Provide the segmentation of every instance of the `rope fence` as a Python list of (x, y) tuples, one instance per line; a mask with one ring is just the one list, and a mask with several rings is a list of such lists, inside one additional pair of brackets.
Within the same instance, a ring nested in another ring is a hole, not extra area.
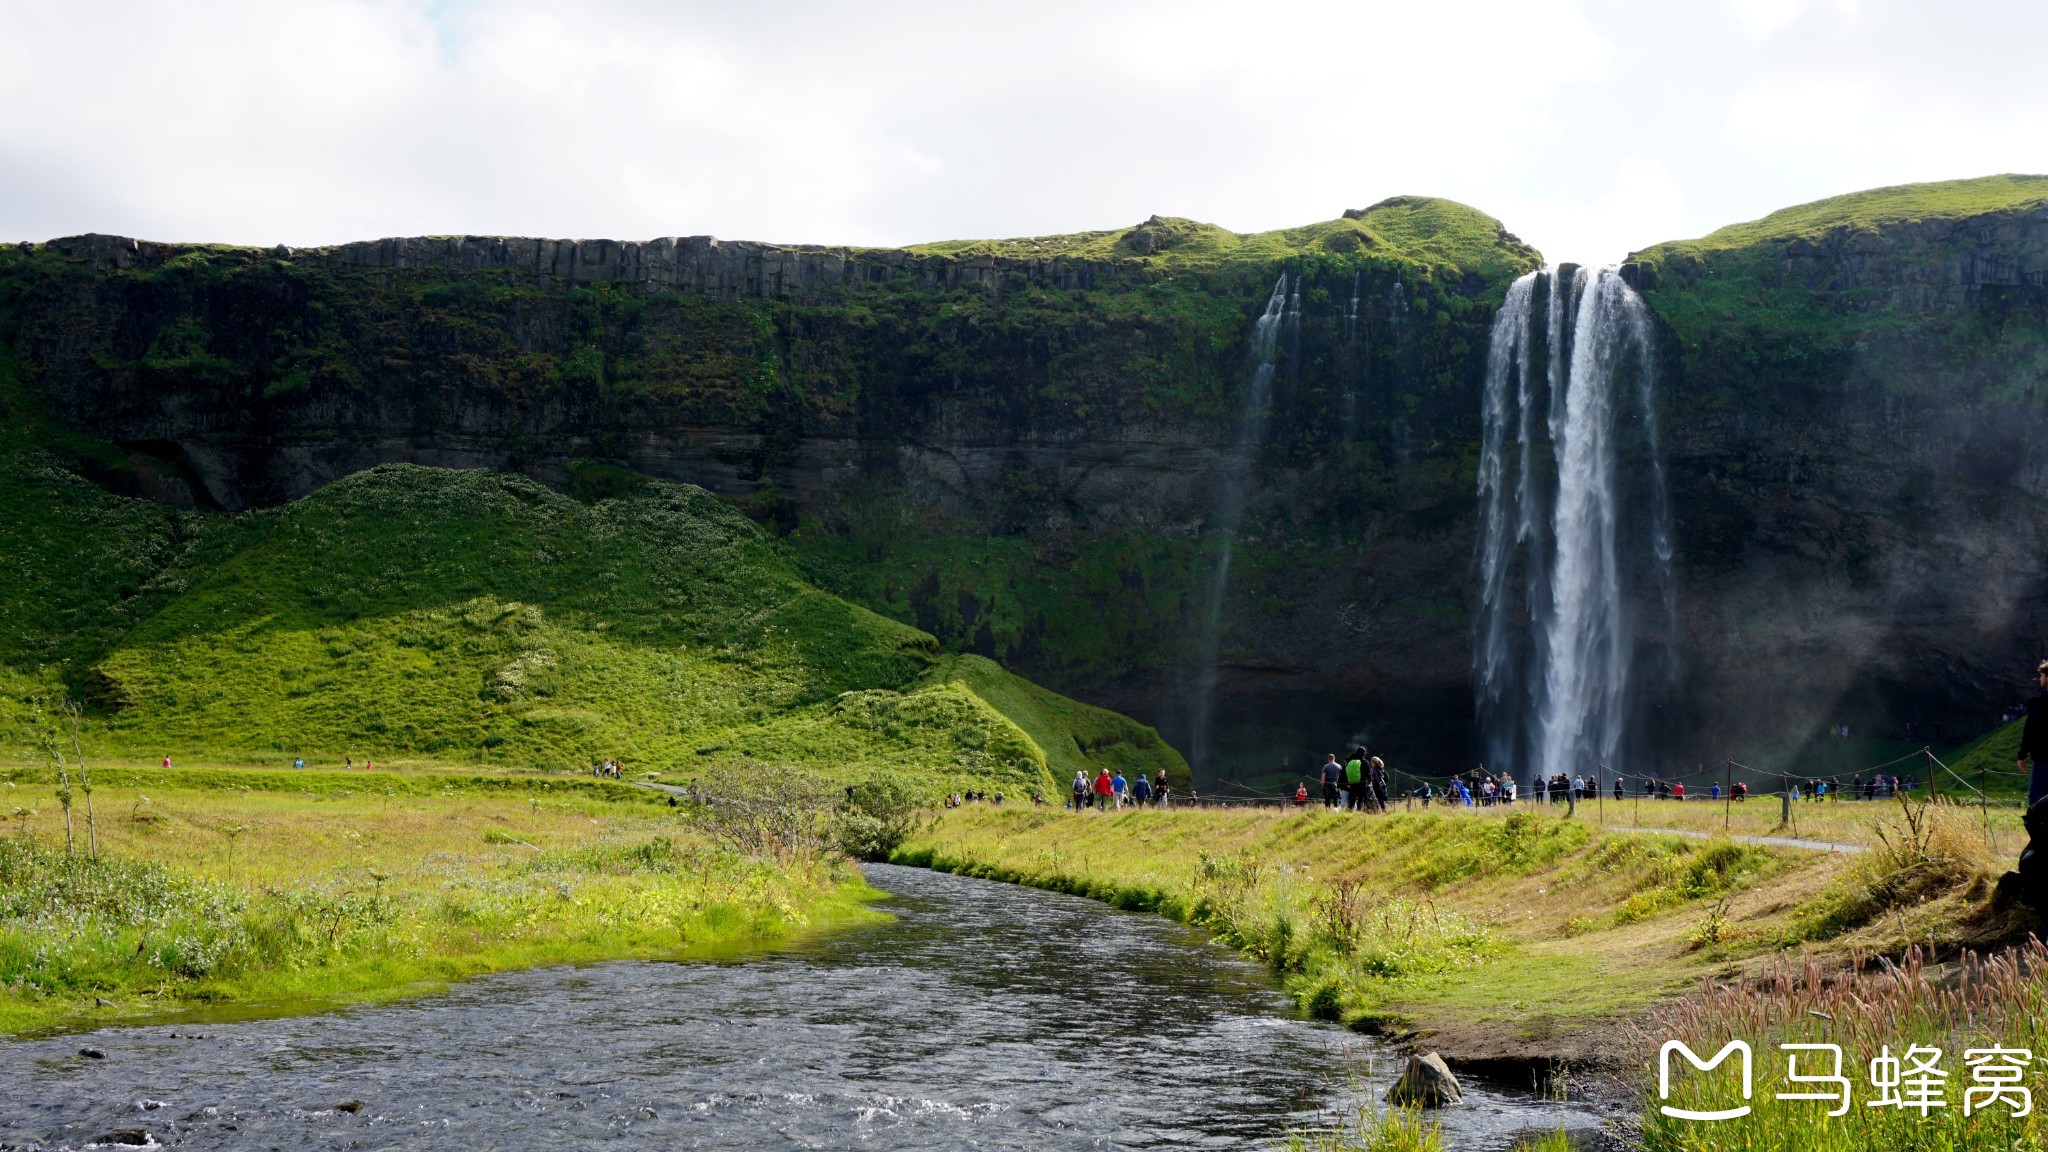
[[(1600, 762), (1578, 778), (1584, 789), (1537, 789), (1517, 785), (1512, 799), (1481, 796), (1478, 784), (1493, 776), (1478, 769), (1430, 775), (1387, 766), (1388, 807), (1440, 804), (1474, 807), (1516, 803), (1598, 803), (1608, 800), (1684, 800), (1728, 804), (1740, 800), (1778, 798), (1789, 821), (1794, 802), (1887, 800), (1924, 791), (1926, 799), (1936, 799), (1946, 789), (1952, 801), (1980, 807), (1989, 827), (1989, 810), (2024, 810), (2025, 802), (1990, 794), (1990, 778), (2026, 778), (2026, 772), (1980, 766), (1978, 782), (1973, 783), (1925, 747), (1849, 773), (1853, 780), (1843, 783), (1841, 773), (1810, 775), (1766, 771), (1730, 759), (1663, 774), (1618, 771)], [(1208, 794), (1175, 792), (1170, 807), (1285, 807), (1322, 805), (1320, 769), (1301, 778), (1309, 794), (1302, 800), (1291, 787), (1272, 792), (1233, 781), (1216, 781)], [(1702, 780), (1720, 782), (1719, 792), (1693, 791), (1676, 795), (1674, 786)], [(1924, 777), (1896, 773), (1880, 786), (1880, 773), (1916, 762), (1924, 769)], [(1468, 782), (1463, 796), (1449, 788), (1453, 781)], [(1739, 782), (1747, 787), (1739, 796), (1734, 786)], [(1757, 787), (1757, 783), (1777, 783), (1777, 788)]]

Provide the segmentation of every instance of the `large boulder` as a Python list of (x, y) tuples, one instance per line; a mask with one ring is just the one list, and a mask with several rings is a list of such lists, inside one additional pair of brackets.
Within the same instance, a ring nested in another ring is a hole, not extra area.
[(1385, 1097), (1393, 1105), (1433, 1108), (1463, 1102), (1459, 1083), (1438, 1054), (1430, 1052), (1419, 1056), (1411, 1056), (1400, 1078), (1389, 1089)]

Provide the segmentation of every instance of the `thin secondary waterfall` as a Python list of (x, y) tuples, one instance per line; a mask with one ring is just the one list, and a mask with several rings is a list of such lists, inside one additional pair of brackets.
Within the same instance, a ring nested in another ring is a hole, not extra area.
[(1218, 538), (1215, 559), (1205, 586), (1195, 657), (1196, 683), (1190, 698), (1189, 729), (1189, 762), (1199, 774), (1212, 771), (1213, 702), (1217, 680), (1222, 606), (1244, 510), (1250, 471), (1266, 435), (1277, 359), (1284, 338), (1291, 352), (1298, 337), (1300, 314), (1299, 283), (1282, 273), (1253, 329), (1250, 359), (1253, 364), (1231, 449), (1225, 459), (1212, 523)]
[[(1649, 642), (1663, 650), (1659, 668), (1668, 688), (1677, 673), (1671, 530), (1662, 463), (1656, 437), (1652, 328), (1647, 310), (1616, 270), (1564, 266), (1526, 275), (1512, 284), (1492, 329), (1482, 412), (1478, 562), (1481, 610), (1475, 625), (1474, 664), (1478, 709), (1489, 767), (1521, 776), (1586, 773), (1624, 753), (1639, 700), (1630, 694), (1639, 641), (1635, 617), (1638, 588), (1649, 586), (1660, 625)], [(1642, 491), (1631, 491), (1624, 480), (1640, 473)]]

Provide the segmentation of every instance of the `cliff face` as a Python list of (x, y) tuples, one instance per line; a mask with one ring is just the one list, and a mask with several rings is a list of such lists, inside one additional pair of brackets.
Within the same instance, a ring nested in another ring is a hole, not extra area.
[(1468, 717), (1463, 590), (1470, 550), (1469, 463), (1486, 329), (1505, 282), (1536, 258), (1490, 219), (1450, 204), (1405, 199), (1291, 232), (1243, 238), (1189, 222), (1155, 219), (1125, 232), (884, 252), (779, 248), (695, 238), (649, 242), (407, 238), (314, 251), (203, 249), (85, 236), (0, 256), (8, 339), (29, 395), (110, 445), (73, 463), (106, 485), (176, 503), (231, 510), (283, 502), (381, 462), (520, 470), (570, 492), (607, 494), (648, 475), (700, 483), (780, 532), (782, 548), (816, 580), (941, 637), (1181, 734), (1198, 586), (1212, 562), (1217, 485), (1242, 413), (1248, 330), (1285, 270), (1302, 315), (1280, 353), (1273, 409), (1226, 604), (1221, 746), (1261, 768), (1365, 731), (1390, 733), (1435, 757), (1462, 754)]
[[(113, 488), (225, 510), (277, 503), (387, 461), (524, 471), (573, 494), (617, 493), (648, 474), (711, 487), (778, 533), (779, 547), (815, 582), (1061, 690), (1132, 714), (1183, 741), (1201, 582), (1213, 562), (1218, 486), (1242, 417), (1250, 329), (1283, 271), (1299, 297), (1299, 323), (1286, 334), (1223, 615), (1218, 744), (1222, 769), (1263, 776), (1363, 735), (1415, 767), (1451, 767), (1470, 756), (1473, 491), (1486, 334), (1506, 283), (1536, 258), (1490, 219), (1443, 202), (1397, 201), (1306, 228), (1248, 238), (1159, 218), (1119, 232), (878, 252), (675, 239), (639, 244), (473, 238), (389, 240), (315, 251), (203, 249), (88, 237), (0, 254), (0, 320), (25, 390), (0, 401), (46, 405), (106, 445), (71, 451), (71, 465)], [(1678, 550), (1683, 698), (1659, 701), (1661, 752), (1670, 762), (1782, 756), (1828, 723), (1927, 736), (1975, 729), (2010, 704), (2048, 640), (2048, 394), (2048, 187), (2007, 183), (1825, 203), (1639, 254), (1629, 272), (1660, 321), (1662, 418)]]
[(2032, 665), (2048, 653), (2048, 292), (2048, 179), (2006, 178), (1882, 190), (1807, 206), (1637, 255), (1636, 278), (1666, 327), (1668, 425), (1689, 666), (1688, 742), (1700, 750), (1790, 747), (1830, 723), (1936, 741), (1979, 729), (2032, 691)]

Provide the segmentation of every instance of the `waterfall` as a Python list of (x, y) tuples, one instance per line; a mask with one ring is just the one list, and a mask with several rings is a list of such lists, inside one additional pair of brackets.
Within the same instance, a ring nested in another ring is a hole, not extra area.
[[(1677, 676), (1676, 611), (1669, 509), (1656, 432), (1652, 330), (1647, 310), (1616, 270), (1564, 266), (1526, 275), (1511, 285), (1491, 332), (1483, 397), (1477, 561), (1481, 610), (1475, 624), (1473, 655), (1478, 714), (1489, 768), (1512, 770), (1518, 777), (1585, 772), (1626, 752), (1632, 713), (1640, 708), (1630, 683), (1639, 643), (1634, 617), (1639, 586), (1650, 584), (1661, 625), (1651, 642), (1663, 651), (1659, 668), (1668, 689)], [(1624, 461), (1640, 459), (1645, 491), (1626, 490)]]
[(1231, 447), (1225, 458), (1212, 521), (1218, 538), (1215, 559), (1206, 582), (1195, 655), (1196, 685), (1190, 696), (1188, 760), (1197, 773), (1213, 769), (1211, 744), (1214, 694), (1217, 682), (1222, 606), (1244, 511), (1251, 468), (1266, 436), (1277, 358), (1284, 339), (1292, 353), (1299, 338), (1300, 304), (1298, 277), (1290, 294), (1289, 275), (1282, 273), (1253, 328), (1249, 359), (1253, 365)]

